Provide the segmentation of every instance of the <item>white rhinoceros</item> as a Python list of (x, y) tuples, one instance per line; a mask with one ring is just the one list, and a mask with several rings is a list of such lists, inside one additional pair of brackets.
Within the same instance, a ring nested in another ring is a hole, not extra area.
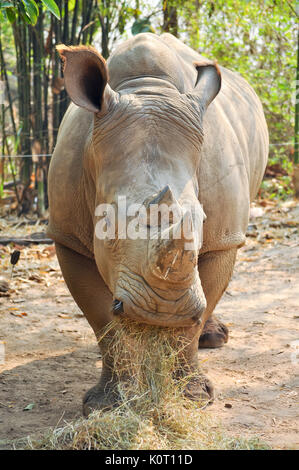
[[(187, 354), (190, 365), (197, 367), (197, 347), (220, 347), (228, 338), (227, 328), (211, 315), (228, 284), (233, 270), (237, 249), (243, 245), (248, 222), (250, 201), (255, 197), (263, 176), (268, 154), (268, 133), (261, 103), (253, 90), (239, 74), (229, 71), (202, 57), (171, 35), (166, 33), (159, 37), (150, 33), (143, 33), (123, 43), (112, 55), (107, 63), (94, 48), (58, 46), (58, 50), (64, 62), (65, 85), (72, 102), (62, 121), (49, 173), (49, 191), (50, 211), (49, 234), (55, 240), (58, 259), (66, 282), (74, 299), (85, 315), (96, 335), (116, 315), (133, 318), (139, 322), (178, 328), (178, 334), (187, 336), (191, 341)], [(84, 396), (84, 412), (107, 405), (115, 399), (112, 365), (104, 360), (101, 381)], [(127, 228), (133, 219), (132, 204), (142, 207), (137, 220), (146, 236), (140, 237), (128, 236)], [(121, 211), (119, 205), (124, 199), (128, 210), (124, 228), (121, 233), (110, 208), (115, 208), (117, 220)], [(150, 212), (152, 207), (172, 207), (169, 216), (170, 226), (164, 224), (165, 212), (155, 219)], [(212, 385), (200, 379), (202, 390), (192, 390), (195, 396), (212, 396)], [(105, 237), (97, 234), (98, 222), (104, 220), (106, 233)], [(187, 237), (181, 229), (185, 223), (191, 228)]]

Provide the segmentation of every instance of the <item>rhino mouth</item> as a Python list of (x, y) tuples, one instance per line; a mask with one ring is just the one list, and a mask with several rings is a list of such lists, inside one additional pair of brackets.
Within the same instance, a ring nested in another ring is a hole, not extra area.
[(191, 287), (183, 292), (176, 300), (171, 299), (172, 295), (167, 295), (167, 290), (162, 297), (161, 292), (157, 293), (142, 277), (134, 274), (133, 276), (119, 278), (115, 292), (115, 299), (113, 302), (112, 311), (115, 315), (119, 315), (130, 318), (141, 323), (159, 326), (170, 327), (193, 327), (201, 324), (201, 317), (206, 307), (206, 301), (200, 283), (195, 282)]

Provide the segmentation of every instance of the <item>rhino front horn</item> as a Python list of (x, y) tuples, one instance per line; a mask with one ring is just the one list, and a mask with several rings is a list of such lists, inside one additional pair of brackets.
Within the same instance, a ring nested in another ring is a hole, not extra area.
[(147, 224), (151, 226), (160, 226), (164, 223), (169, 225), (180, 219), (182, 211), (180, 205), (173, 194), (171, 189), (169, 185), (166, 185), (161, 191), (152, 197), (147, 199), (144, 203), (147, 213)]
[(191, 215), (190, 211), (186, 211), (183, 215), (181, 219), (177, 224), (173, 224), (170, 229), (163, 232), (161, 238), (171, 241), (174, 240), (176, 245), (183, 248), (184, 244), (190, 242), (194, 241), (194, 235), (192, 215)]

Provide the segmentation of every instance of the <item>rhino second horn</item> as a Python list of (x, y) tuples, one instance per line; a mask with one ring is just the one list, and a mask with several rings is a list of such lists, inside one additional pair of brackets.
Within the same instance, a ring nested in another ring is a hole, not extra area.
[[(157, 252), (156, 265), (158, 269), (158, 276), (163, 279), (176, 282), (185, 281), (191, 285), (193, 281), (194, 269), (197, 264), (197, 251), (195, 247), (192, 218), (191, 214), (188, 210), (183, 216), (180, 222), (174, 225), (168, 230), (163, 233), (164, 237), (157, 246)], [(187, 226), (188, 228), (188, 233), (185, 233)]]
[[(183, 215), (181, 219), (177, 224), (173, 224), (169, 229), (162, 233), (162, 239), (165, 239), (172, 244), (174, 244), (179, 248), (180, 246), (183, 250), (185, 243), (192, 243), (194, 240), (193, 223), (192, 216), (190, 211), (186, 211)], [(187, 233), (185, 232), (187, 228)]]
[(171, 205), (177, 203), (177, 202), (173, 194), (169, 185), (166, 185), (163, 189), (148, 202), (148, 209), (151, 205), (155, 204), (159, 205), (162, 204), (166, 204), (170, 206)]

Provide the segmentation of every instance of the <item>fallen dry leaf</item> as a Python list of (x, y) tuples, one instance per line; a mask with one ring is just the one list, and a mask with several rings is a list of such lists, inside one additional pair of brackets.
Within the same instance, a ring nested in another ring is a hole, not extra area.
[(23, 312), (10, 312), (11, 315), (22, 318), (22, 317), (27, 316), (27, 313)]
[(72, 316), (65, 314), (62, 313), (58, 314), (58, 317), (65, 319), (71, 319), (72, 317)]

